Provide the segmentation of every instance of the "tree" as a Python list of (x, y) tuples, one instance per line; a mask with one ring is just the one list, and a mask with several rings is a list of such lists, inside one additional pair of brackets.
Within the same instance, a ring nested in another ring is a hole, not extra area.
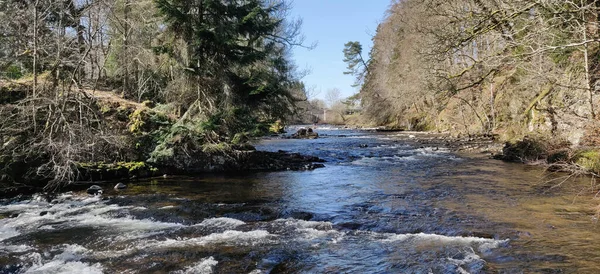
[(362, 46), (358, 41), (351, 42), (345, 43), (343, 52), (344, 54), (344, 62), (347, 63), (347, 70), (343, 73), (347, 75), (352, 75), (356, 77), (354, 86), (360, 86), (364, 80), (365, 76), (368, 72), (368, 63), (364, 59), (362, 55)]
[[(290, 48), (302, 45), (301, 20), (289, 20), (289, 4), (282, 0), (221, 1), (217, 0), (30, 0), (24, 1), (9, 0), (0, 2), (0, 72), (10, 72), (9, 77), (0, 79), (0, 88), (17, 89), (17, 96), (0, 98), (0, 143), (9, 145), (0, 146), (0, 175), (11, 173), (12, 178), (52, 178), (51, 188), (78, 179), (78, 165), (84, 162), (146, 161), (161, 152), (178, 149), (179, 155), (171, 153), (168, 161), (180, 156), (186, 159), (204, 151), (202, 146), (232, 141), (237, 133), (259, 133), (269, 123), (289, 117), (295, 110), (295, 103), (306, 99), (306, 90), (290, 57)], [(137, 132), (158, 120), (157, 128), (150, 132)], [(13, 166), (21, 167), (27, 174), (11, 172)], [(22, 78), (12, 83), (13, 78)]]
[(325, 99), (329, 107), (333, 107), (336, 104), (340, 102), (341, 102), (342, 98), (341, 95), (341, 91), (337, 88), (328, 89), (325, 95)]
[[(598, 14), (600, 1), (591, 0), (561, 1), (505, 0), (455, 0), (447, 1), (425, 0), (405, 0), (392, 5), (377, 30), (360, 94), (364, 117), (381, 125), (397, 125), (412, 128), (422, 128), (480, 133), (501, 132), (513, 138), (525, 135), (532, 131), (548, 131), (555, 135), (571, 136), (575, 144), (579, 138), (563, 125), (583, 118), (594, 124), (596, 113), (595, 106), (597, 99), (594, 93), (600, 67), (596, 61), (600, 50), (598, 34)], [(350, 57), (356, 50), (348, 50)]]

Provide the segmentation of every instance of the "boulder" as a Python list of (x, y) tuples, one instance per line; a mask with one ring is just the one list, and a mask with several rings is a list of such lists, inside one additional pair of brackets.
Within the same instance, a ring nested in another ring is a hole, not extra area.
[(114, 187), (115, 190), (120, 190), (128, 188), (126, 187), (128, 186), (124, 184), (120, 182), (121, 183), (116, 184)]
[(291, 138), (298, 139), (315, 139), (319, 137), (318, 133), (314, 132), (312, 128), (300, 128), (297, 132), (292, 135)]
[(87, 193), (91, 195), (98, 195), (102, 194), (103, 190), (102, 187), (101, 187), (97, 185), (92, 185), (87, 189)]

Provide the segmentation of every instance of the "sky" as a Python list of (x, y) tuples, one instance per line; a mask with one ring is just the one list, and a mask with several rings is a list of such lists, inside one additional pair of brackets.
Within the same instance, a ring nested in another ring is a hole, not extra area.
[(303, 19), (302, 30), (306, 38), (305, 44), (309, 45), (316, 41), (317, 45), (315, 49), (309, 50), (302, 48), (295, 48), (293, 52), (294, 59), (300, 70), (309, 69), (309, 74), (302, 79), (307, 88), (314, 87), (317, 93), (315, 97), (324, 100), (327, 90), (337, 88), (341, 91), (341, 97), (348, 97), (358, 92), (358, 88), (351, 86), (354, 82), (354, 76), (342, 74), (346, 69), (346, 65), (343, 61), (343, 52), (344, 44), (349, 41), (359, 41), (363, 46), (363, 57), (367, 57), (372, 45), (371, 37), (375, 35), (377, 26), (382, 20), (388, 7), (392, 1), (388, 0), (293, 0), (292, 17), (299, 17)]

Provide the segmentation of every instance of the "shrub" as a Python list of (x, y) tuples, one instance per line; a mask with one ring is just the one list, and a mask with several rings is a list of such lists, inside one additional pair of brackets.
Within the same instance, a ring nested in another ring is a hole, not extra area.
[(524, 163), (536, 161), (543, 159), (547, 159), (548, 155), (548, 151), (545, 143), (538, 139), (526, 138), (521, 141), (511, 142), (506, 143), (503, 149), (503, 160), (515, 162), (520, 162)]

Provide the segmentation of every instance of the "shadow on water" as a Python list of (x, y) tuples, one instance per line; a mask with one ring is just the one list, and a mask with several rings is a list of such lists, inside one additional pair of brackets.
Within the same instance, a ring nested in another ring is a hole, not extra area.
[(49, 203), (40, 198), (0, 205), (0, 258), (0, 273), (26, 272), (39, 273), (83, 272), (88, 273), (114, 272), (129, 273), (171, 272), (178, 273), (376, 273), (598, 273), (600, 251), (594, 244), (600, 239), (595, 222), (593, 191), (588, 180), (574, 181), (552, 190), (542, 186), (544, 172), (537, 168), (500, 162), (470, 155), (456, 155), (437, 147), (421, 148), (407, 132), (386, 134), (332, 129), (319, 129), (323, 138), (312, 140), (270, 139), (257, 144), (258, 149), (274, 151), (281, 150), (314, 155), (327, 160), (326, 167), (315, 171), (208, 175), (197, 177), (171, 177), (134, 182), (124, 192), (107, 191), (104, 198), (87, 196), (82, 193), (66, 194)]

